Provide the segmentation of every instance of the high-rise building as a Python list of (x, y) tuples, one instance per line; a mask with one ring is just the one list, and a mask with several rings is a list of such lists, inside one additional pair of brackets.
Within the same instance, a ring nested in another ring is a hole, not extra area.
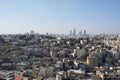
[(86, 30), (84, 30), (84, 36), (86, 36), (87, 32), (86, 34)]
[(72, 35), (72, 30), (70, 30), (70, 35)]
[(73, 34), (74, 35), (76, 35), (76, 29), (74, 29)]

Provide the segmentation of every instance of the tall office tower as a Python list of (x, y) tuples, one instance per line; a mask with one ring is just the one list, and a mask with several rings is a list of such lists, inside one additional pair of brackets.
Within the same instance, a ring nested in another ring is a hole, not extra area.
[(84, 36), (86, 36), (86, 30), (84, 30)]
[(80, 33), (81, 33), (82, 36), (82, 29)]
[(72, 35), (72, 30), (70, 30), (70, 35)]
[(74, 29), (73, 35), (76, 35), (76, 29)]

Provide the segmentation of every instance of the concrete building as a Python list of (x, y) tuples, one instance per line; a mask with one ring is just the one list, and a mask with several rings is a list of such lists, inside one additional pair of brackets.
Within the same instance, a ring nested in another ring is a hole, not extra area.
[(80, 58), (84, 58), (86, 54), (85, 50), (84, 49), (80, 49), (78, 46), (76, 50), (77, 54), (77, 58), (79, 59)]
[(87, 64), (91, 67), (99, 66), (98, 65), (98, 58), (95, 56), (89, 55), (87, 58)]
[(80, 79), (84, 79), (85, 77), (85, 71), (83, 70), (69, 70), (68, 73), (68, 78), (72, 80), (74, 79), (75, 80)]
[(54, 75), (54, 68), (52, 67), (40, 67), (39, 70), (40, 68), (39, 75), (42, 75), (46, 77), (53, 77)]
[(15, 78), (23, 78), (23, 72), (17, 71), (14, 72)]
[(59, 71), (56, 75), (56, 80), (63, 80), (64, 72), (65, 71)]
[(0, 79), (5, 80), (14, 80), (15, 76), (14, 77), (14, 73), (15, 72), (11, 71), (0, 70)]

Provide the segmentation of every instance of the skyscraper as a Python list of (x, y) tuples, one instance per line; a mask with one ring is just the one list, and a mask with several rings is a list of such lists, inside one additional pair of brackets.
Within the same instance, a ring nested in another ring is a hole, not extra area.
[(86, 36), (87, 32), (86, 34), (86, 30), (84, 30), (84, 36)]
[(74, 29), (73, 34), (74, 35), (76, 35), (76, 29)]

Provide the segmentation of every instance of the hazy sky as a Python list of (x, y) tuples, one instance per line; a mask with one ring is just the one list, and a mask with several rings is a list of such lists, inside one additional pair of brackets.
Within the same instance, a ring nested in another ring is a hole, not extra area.
[(103, 32), (108, 33), (119, 33), (120, 31), (120, 0), (0, 0), (0, 34), (13, 33), (23, 33), (30, 32), (30, 30), (34, 30), (35, 32), (44, 33), (48, 32), (49, 33), (69, 33), (69, 31), (75, 28), (76, 28), (77, 31), (80, 31), (86, 29), (88, 33), (99, 33)]

